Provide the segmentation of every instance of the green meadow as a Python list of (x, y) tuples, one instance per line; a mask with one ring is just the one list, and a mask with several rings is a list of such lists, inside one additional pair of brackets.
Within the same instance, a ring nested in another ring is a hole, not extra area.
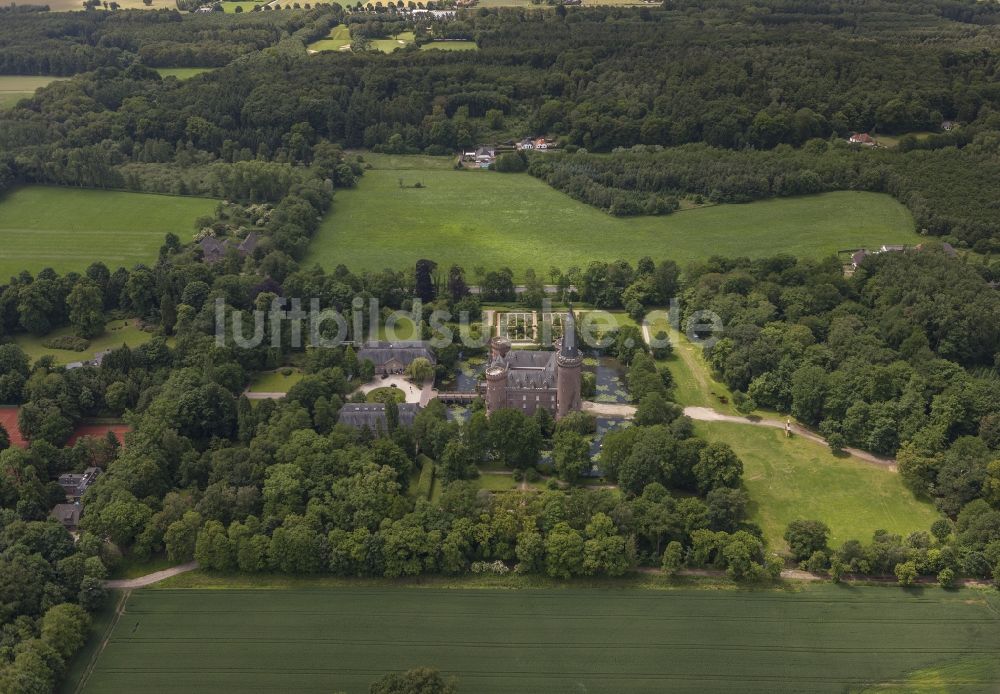
[(783, 535), (789, 522), (798, 519), (819, 519), (830, 527), (830, 546), (837, 547), (847, 540), (855, 539), (868, 543), (877, 528), (905, 536), (917, 530), (928, 531), (932, 523), (940, 517), (932, 503), (916, 499), (895, 471), (847, 455), (835, 456), (827, 446), (799, 437), (786, 438), (782, 429), (758, 427), (738, 423), (697, 421), (695, 431), (707, 440), (727, 442), (744, 463), (744, 484), (751, 497), (750, 520), (761, 527), (771, 547), (777, 550), (786, 547)]
[(97, 352), (113, 349), (123, 346), (136, 347), (148, 342), (152, 337), (151, 333), (143, 331), (132, 321), (117, 320), (107, 323), (104, 333), (90, 340), (88, 348), (80, 352), (69, 350), (46, 348), (43, 343), (53, 338), (76, 335), (71, 326), (60, 328), (41, 338), (23, 333), (16, 334), (14, 340), (33, 362), (45, 355), (53, 356), (57, 365), (93, 359)]
[(120, 266), (131, 267), (138, 263), (154, 263), (166, 233), (173, 232), (185, 243), (191, 239), (195, 219), (214, 212), (216, 200), (201, 198), (43, 186), (24, 186), (9, 192), (0, 199), (0, 276), (5, 280), (25, 269), (35, 273), (45, 268), (51, 268), (59, 272), (84, 271), (91, 262), (103, 261), (112, 271)]
[(434, 41), (421, 45), (421, 50), (427, 50), (434, 49), (455, 51), (460, 50), (477, 50), (479, 46), (473, 41)]
[(214, 69), (207, 67), (184, 67), (180, 68), (155, 68), (162, 78), (175, 77), (179, 80), (184, 80)]
[(332, 28), (327, 37), (312, 43), (307, 46), (308, 50), (318, 52), (327, 51), (350, 50), (351, 37), (347, 25), (340, 24)]
[(0, 110), (12, 107), (22, 99), (31, 97), (38, 88), (46, 86), (54, 81), (68, 79), (64, 77), (36, 76), (21, 76), (5, 75), (0, 77)]
[(682, 211), (667, 216), (618, 218), (579, 202), (526, 174), (504, 174), (488, 171), (455, 171), (451, 158), (364, 155), (374, 168), (366, 172), (355, 189), (338, 191), (336, 201), (311, 246), (306, 263), (318, 262), (329, 270), (341, 262), (356, 271), (411, 267), (418, 258), (430, 258), (445, 268), (455, 262), (469, 270), (479, 265), (489, 269), (509, 266), (520, 277), (528, 267), (545, 273), (549, 267), (586, 266), (591, 260), (622, 258), (634, 262), (643, 256), (673, 259), (682, 264), (714, 255), (758, 257), (783, 252), (799, 256), (823, 257), (842, 249), (893, 243), (916, 243), (919, 239), (908, 211), (888, 195), (847, 191), (734, 205), (720, 205)]
[(220, 692), (323, 694), (368, 692), (369, 683), (387, 672), (427, 665), (457, 679), (460, 692), (498, 694), (530, 692), (608, 694), (653, 692), (830, 693), (921, 681), (929, 667), (943, 678), (956, 671), (969, 691), (991, 692), (999, 685), (996, 668), (955, 667), (995, 658), (1000, 629), (996, 594), (827, 585), (802, 586), (794, 590), (598, 589), (579, 587), (522, 590), (413, 588), (379, 585), (324, 588), (322, 578), (309, 589), (149, 589), (132, 592), (91, 672), (76, 690), (84, 694)]

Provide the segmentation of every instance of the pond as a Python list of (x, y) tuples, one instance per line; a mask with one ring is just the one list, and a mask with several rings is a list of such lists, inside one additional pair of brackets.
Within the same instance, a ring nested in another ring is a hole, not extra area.
[(625, 404), (630, 402), (626, 384), (626, 368), (616, 359), (604, 356), (589, 356), (584, 359), (584, 370), (595, 374), (596, 380), (596, 394), (593, 399), (596, 402), (616, 404)]
[(462, 392), (472, 392), (476, 390), (477, 383), (484, 371), (487, 359), (485, 355), (477, 355), (458, 361), (450, 374), (438, 380), (437, 387), (439, 391)]

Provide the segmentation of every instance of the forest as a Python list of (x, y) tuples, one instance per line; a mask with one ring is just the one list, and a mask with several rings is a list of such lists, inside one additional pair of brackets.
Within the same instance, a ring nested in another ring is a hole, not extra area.
[[(187, 15), (174, 11), (95, 13), (8, 12), (0, 29), (0, 74), (84, 74), (46, 88), (22, 105), (0, 115), (0, 186), (19, 181), (156, 190), (162, 172), (251, 159), (309, 164), (310, 146), (324, 139), (347, 148), (365, 147), (387, 152), (442, 153), (541, 132), (555, 137), (568, 154), (533, 156), (532, 173), (576, 197), (615, 214), (670, 213), (681, 195), (728, 202), (846, 187), (891, 193), (913, 212), (918, 229), (980, 252), (996, 252), (998, 221), (995, 193), (1000, 122), (994, 31), (1000, 9), (976, 3), (851, 3), (759, 2), (751, 6), (721, 3), (708, 10), (682, 2), (663, 8), (596, 8), (577, 12), (489, 9), (465, 10), (433, 31), (474, 38), (480, 50), (455, 52), (417, 50), (306, 53), (306, 45), (345, 21), (354, 36), (368, 38), (410, 27), (426, 40), (431, 23), (409, 19), (395, 7), (348, 15), (334, 5), (301, 11)], [(855, 150), (841, 142), (854, 131), (904, 136), (895, 149)], [(186, 81), (163, 80), (148, 67), (218, 66)], [(906, 133), (939, 132), (946, 120), (959, 128), (920, 139)], [(927, 31), (939, 37), (932, 45), (922, 40)], [(615, 153), (597, 159), (586, 152)]]

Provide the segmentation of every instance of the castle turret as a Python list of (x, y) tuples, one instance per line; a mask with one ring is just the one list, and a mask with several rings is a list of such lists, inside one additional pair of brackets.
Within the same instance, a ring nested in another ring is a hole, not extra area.
[(491, 353), (490, 357), (491, 361), (495, 361), (499, 359), (505, 358), (511, 349), (511, 342), (507, 337), (496, 336), (492, 338), (490, 343)]
[(578, 411), (582, 408), (581, 391), (582, 369), (582, 356), (576, 344), (575, 317), (571, 307), (563, 321), (563, 335), (559, 344), (557, 358), (557, 402), (556, 419), (560, 419), (570, 412)]
[(487, 368), (485, 373), (486, 385), (486, 402), (487, 414), (507, 407), (507, 385), (508, 371), (506, 363), (501, 359), (499, 359), (490, 364)]

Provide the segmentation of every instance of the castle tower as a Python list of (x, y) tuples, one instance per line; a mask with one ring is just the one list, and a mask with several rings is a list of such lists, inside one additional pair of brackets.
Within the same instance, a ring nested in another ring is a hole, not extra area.
[(557, 357), (557, 403), (556, 420), (560, 419), (570, 412), (579, 411), (582, 406), (581, 394), (582, 364), (583, 358), (576, 344), (575, 317), (571, 307), (563, 321), (563, 336), (560, 340)]
[(490, 364), (487, 368), (485, 373), (486, 383), (486, 406), (487, 414), (507, 407), (507, 382), (508, 370), (504, 361), (501, 359)]
[(507, 337), (496, 336), (491, 339), (490, 346), (490, 361), (493, 362), (499, 359), (505, 358), (511, 349), (511, 342)]

